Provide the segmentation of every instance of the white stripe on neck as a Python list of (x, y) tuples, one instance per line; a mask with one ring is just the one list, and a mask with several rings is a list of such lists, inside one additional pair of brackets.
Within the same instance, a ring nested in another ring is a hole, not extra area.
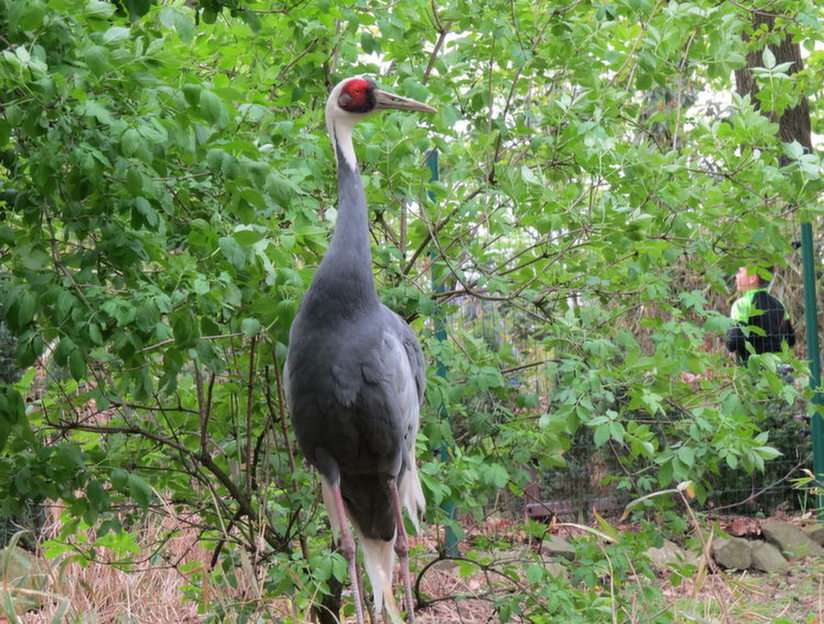
[[(338, 147), (346, 162), (352, 171), (357, 171), (358, 166), (353, 144), (353, 136), (354, 121), (344, 120), (331, 120), (329, 131), (336, 160), (338, 157)], [(337, 166), (341, 166), (340, 162)]]

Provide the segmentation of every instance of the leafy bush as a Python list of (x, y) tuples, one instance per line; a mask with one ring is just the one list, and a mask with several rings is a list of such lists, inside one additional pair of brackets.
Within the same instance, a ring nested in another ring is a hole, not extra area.
[[(419, 451), (432, 520), (443, 520), (440, 503), (480, 517), (506, 489), (519, 496), (536, 467), (551, 476), (576, 436), (613, 455), (623, 470), (616, 485), (641, 494), (691, 478), (703, 500), (721, 470), (753, 472), (776, 456), (764, 414), (765, 400), (795, 401), (799, 392), (781, 382), (772, 358), (750, 358), (749, 370), (739, 369), (711, 344), (726, 328), (726, 276), (741, 263), (786, 265), (797, 217), (818, 219), (821, 158), (781, 143), (776, 125), (747, 98), (734, 97), (720, 110), (698, 103), (729, 91), (731, 72), (776, 34), (751, 33), (751, 14), (737, 3), (624, 1), (535, 7), (534, 3), (302, 2), (208, 2), (162, 5), (146, 1), (0, 0), (0, 109), (2, 317), (15, 340), (16, 366), (49, 373), (43, 398), (29, 402), (35, 375), (6, 379), (0, 393), (0, 512), (8, 516), (44, 499), (64, 500), (70, 514), (61, 539), (84, 551), (73, 532), (84, 524), (97, 527), (100, 538), (129, 531), (144, 513), (171, 505), (195, 515), (219, 568), (192, 573), (193, 584), (233, 570), (247, 556), (267, 569), (265, 592), (292, 598), (302, 611), (342, 576), (340, 558), (330, 554), (313, 478), (297, 456), (283, 407), (280, 373), (289, 326), (335, 220), (334, 164), (321, 114), (329, 85), (354, 72), (381, 74), (397, 90), (440, 107), (431, 121), (387, 115), (361, 125), (357, 142), (372, 219), (380, 294), (411, 320), (433, 361)], [(807, 1), (773, 3), (771, 10), (792, 12), (793, 20), (777, 24), (810, 49), (809, 69), (790, 76), (765, 63), (760, 110), (777, 112), (818, 88), (812, 72), (821, 65), (819, 7)], [(467, 299), (499, 302), (522, 346), (471, 326), (457, 305)], [(498, 610), (539, 620), (556, 583), (533, 572), (542, 597), (512, 596)], [(549, 612), (598, 621), (608, 596), (585, 590)], [(430, 184), (423, 154), (434, 146), (441, 152), (441, 180)], [(517, 380), (527, 370), (544, 377), (535, 393)], [(696, 385), (683, 382), (683, 373), (704, 375)], [(606, 551), (615, 566), (623, 553)]]

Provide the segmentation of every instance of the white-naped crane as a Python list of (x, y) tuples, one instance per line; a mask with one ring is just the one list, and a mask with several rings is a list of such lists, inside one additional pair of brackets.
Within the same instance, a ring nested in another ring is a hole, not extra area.
[(338, 167), (338, 212), (333, 238), (291, 327), (284, 376), (289, 410), (297, 439), (306, 459), (320, 472), (323, 499), (340, 548), (347, 561), (358, 624), (363, 624), (363, 609), (357, 580), (355, 543), (346, 518), (350, 519), (362, 547), (366, 569), (373, 590), (375, 611), (379, 616), (384, 606), (393, 623), (402, 621), (391, 590), (395, 555), (400, 559), (408, 622), (414, 622), (414, 606), (409, 572), (407, 538), (401, 510), (405, 508), (416, 528), (426, 505), (415, 464), (415, 442), (425, 384), (425, 365), (418, 339), (405, 321), (380, 302), (374, 282), (370, 249), (368, 211), (353, 145), (354, 124), (380, 110), (436, 112), (431, 106), (380, 90), (371, 79), (355, 77), (344, 80), (334, 87), (326, 104), (326, 121)]

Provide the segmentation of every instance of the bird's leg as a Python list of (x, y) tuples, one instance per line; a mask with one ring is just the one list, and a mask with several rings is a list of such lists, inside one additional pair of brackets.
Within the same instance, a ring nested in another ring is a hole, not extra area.
[(347, 560), (357, 621), (357, 624), (364, 624), (363, 608), (362, 604), (356, 565), (356, 554), (354, 541), (345, 512), (339, 482), (332, 487), (332, 489), (337, 516), (340, 520), (340, 529), (341, 535), (340, 548), (342, 553)]
[(409, 570), (408, 549), (408, 542), (407, 535), (403, 519), (401, 503), (396, 481), (393, 477), (388, 482), (397, 531), (395, 543), (395, 551), (399, 559), (401, 567), (401, 574), (405, 592), (405, 600), (407, 608), (407, 620), (410, 624), (414, 624), (414, 604)]

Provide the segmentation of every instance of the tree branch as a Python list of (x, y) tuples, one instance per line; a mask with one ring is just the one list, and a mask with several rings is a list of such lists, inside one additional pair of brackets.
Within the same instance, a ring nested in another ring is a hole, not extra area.
[(430, 57), (422, 79), (422, 84), (426, 84), (429, 79), (438, 55), (443, 45), (448, 32), (445, 28), (439, 32), (439, 36)]
[(437, 235), (457, 213), (462, 206), (472, 200), (482, 192), (483, 188), (479, 187), (470, 193), (443, 219), (428, 230), (423, 239), (413, 253), (410, 259), (403, 268), (402, 275), (408, 275), (421, 253), (425, 250), (432, 238), (433, 234)]
[(252, 487), (252, 472), (254, 468), (254, 464), (252, 454), (252, 418), (254, 399), (255, 361), (255, 357), (257, 337), (253, 336), (251, 340), (249, 358), (249, 368), (247, 386), (246, 427), (246, 451), (245, 455), (246, 467), (246, 484), (247, 490), (251, 495)]

